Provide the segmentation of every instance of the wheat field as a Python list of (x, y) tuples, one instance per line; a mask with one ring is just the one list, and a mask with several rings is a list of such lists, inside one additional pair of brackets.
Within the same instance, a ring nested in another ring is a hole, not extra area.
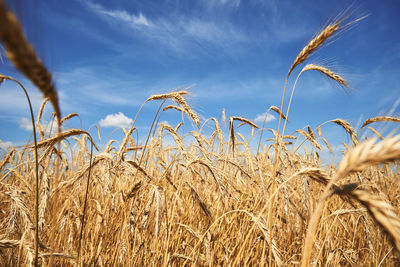
[[(313, 129), (304, 122), (305, 127), (289, 134), (285, 133), (294, 87), (286, 110), (284, 110), (286, 83), (283, 92), (281, 108), (272, 105), (269, 109), (280, 117), (277, 129), (267, 129), (243, 117), (213, 118), (203, 121), (187, 102), (188, 91), (177, 91), (150, 96), (144, 103), (156, 101), (159, 105), (144, 140), (135, 140), (135, 122), (124, 133), (124, 140), (109, 140), (101, 147), (85, 129), (65, 129), (63, 123), (79, 115), (74, 113), (62, 117), (55, 88), (51, 76), (24, 37), (22, 27), (0, 0), (0, 37), (10, 60), (23, 73), (36, 84), (46, 97), (32, 122), (37, 133), (37, 140), (18, 147), (3, 147), (0, 165), (0, 266), (307, 266), (398, 266), (400, 246), (400, 184), (399, 179), (400, 135), (383, 136), (372, 126), (381, 122), (399, 123), (398, 117), (382, 116), (367, 119), (358, 130), (343, 119), (330, 119)], [(286, 82), (297, 67), (335, 35), (353, 23), (339, 19), (329, 24), (302, 49), (289, 69)], [(328, 124), (334, 124), (346, 131), (351, 141), (339, 155), (340, 161), (327, 166), (323, 164), (318, 152), (323, 150), (333, 152), (329, 143), (324, 137), (324, 126)], [(295, 84), (302, 73), (309, 71), (317, 71), (342, 86), (347, 86), (347, 81), (327, 67), (309, 63), (299, 72)], [(175, 126), (157, 122), (161, 112), (175, 112), (177, 117), (184, 115), (187, 119)], [(52, 121), (42, 122), (42, 113), (48, 101), (55, 110)], [(54, 124), (59, 131), (50, 136), (45, 131)], [(375, 135), (363, 139), (361, 133), (368, 130)], [(212, 126), (213, 132), (206, 135), (204, 128), (206, 124)], [(10, 77), (1, 74), (0, 79), (20, 83)], [(241, 127), (252, 130), (247, 136), (241, 133)], [(185, 122), (186, 132), (180, 129)], [(251, 146), (255, 139), (258, 147)]]

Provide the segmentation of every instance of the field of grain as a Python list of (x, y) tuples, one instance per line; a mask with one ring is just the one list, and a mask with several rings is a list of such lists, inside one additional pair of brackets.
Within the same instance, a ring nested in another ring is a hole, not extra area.
[[(305, 127), (289, 134), (285, 132), (291, 100), (283, 98), (280, 107), (287, 103), (287, 110), (273, 106), (269, 109), (280, 117), (278, 129), (267, 129), (243, 117), (211, 118), (203, 122), (186, 101), (187, 91), (179, 91), (150, 96), (144, 104), (150, 101), (159, 103), (159, 109), (154, 111), (154, 121), (149, 123), (148, 137), (141, 141), (135, 140), (135, 121), (125, 133), (124, 140), (110, 140), (101, 148), (84, 129), (65, 129), (62, 123), (78, 115), (73, 113), (62, 118), (55, 88), (50, 75), (25, 39), (21, 28), (12, 13), (6, 10), (0, 0), (0, 37), (9, 58), (20, 71), (33, 81), (46, 97), (34, 121), (38, 139), (20, 147), (3, 147), (0, 165), (0, 266), (292, 266), (398, 266), (400, 262), (399, 177), (400, 135), (383, 137), (372, 125), (385, 121), (396, 124), (400, 119), (388, 116), (374, 117), (365, 121), (360, 129), (355, 129), (343, 119), (331, 119), (312, 130), (304, 121)], [(340, 155), (339, 163), (324, 167), (317, 151), (332, 150), (324, 135), (325, 124), (335, 124), (348, 133), (351, 141)], [(351, 24), (340, 19), (330, 23), (302, 49), (290, 67), (287, 77), (336, 34)], [(306, 64), (297, 76), (307, 71), (316, 71), (343, 86), (347, 86), (346, 80), (325, 66)], [(171, 109), (179, 116), (187, 116), (185, 132), (181, 130), (182, 123), (173, 126), (157, 122), (161, 113)], [(55, 108), (54, 120), (46, 123), (41, 120), (42, 112), (48, 101)], [(367, 130), (374, 132), (375, 138), (362, 139), (360, 133)], [(213, 125), (214, 132), (208, 136), (204, 131), (204, 124)], [(45, 130), (50, 127), (58, 129), (58, 133), (48, 137)], [(240, 132), (244, 126), (252, 130), (247, 137)], [(9, 77), (0, 75), (1, 81), (18, 82)], [(258, 147), (250, 146), (255, 139)]]

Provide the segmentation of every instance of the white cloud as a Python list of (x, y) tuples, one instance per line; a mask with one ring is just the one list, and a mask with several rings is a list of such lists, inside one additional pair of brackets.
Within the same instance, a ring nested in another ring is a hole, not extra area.
[(19, 122), (19, 126), (20, 128), (25, 130), (28, 131), (32, 131), (32, 129), (33, 129), (31, 120), (25, 117), (21, 118)]
[(133, 121), (131, 118), (129, 118), (126, 116), (121, 112), (119, 112), (119, 113), (107, 115), (104, 119), (100, 120), (99, 124), (100, 124), (101, 127), (117, 127), (126, 128), (130, 127)]
[(254, 122), (258, 122), (263, 123), (265, 119), (265, 123), (266, 122), (272, 121), (276, 119), (275, 116), (274, 116), (267, 111), (268, 112), (266, 112), (262, 114), (258, 114), (254, 120)]
[[(26, 117), (24, 117), (20, 119), (19, 124), (19, 128), (20, 128), (26, 131), (32, 132), (32, 128), (33, 130), (31, 119)], [(56, 132), (56, 130), (54, 126), (52, 128), (48, 121), (44, 121), (42, 119), (40, 123), (44, 132), (45, 136), (50, 136)], [(38, 130), (37, 133), (38, 135)]]

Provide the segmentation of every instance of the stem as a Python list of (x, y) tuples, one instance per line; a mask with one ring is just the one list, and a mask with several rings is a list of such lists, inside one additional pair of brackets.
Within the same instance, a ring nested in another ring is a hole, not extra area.
[(263, 123), (263, 126), (262, 126), (259, 140), (257, 150), (256, 155), (258, 155), (261, 144), (263, 133), (267, 117), (268, 113), (269, 115), (270, 108), (269, 108), (266, 113)]
[[(142, 151), (141, 157), (138, 163), (138, 165), (140, 168), (141, 163), (143, 160), (146, 148), (147, 148), (148, 143), (152, 130), (153, 127), (160, 111), (162, 107), (166, 101), (167, 100), (164, 100), (159, 107), (155, 116), (152, 123), (151, 127), (147, 136), (145, 144)], [(136, 167), (136, 171), (134, 179), (135, 180), (137, 179), (138, 171), (139, 173), (139, 168), (137, 168)]]
[[(276, 183), (275, 178), (276, 180), (276, 174), (278, 167), (278, 161), (280, 152), (279, 148), (280, 140), (280, 131), (282, 116), (279, 116), (279, 121), (278, 125), (277, 138), (275, 145), (275, 156), (272, 175), (272, 190), (271, 194), (274, 194), (275, 190)], [(272, 241), (272, 217), (273, 213), (272, 208), (274, 204), (275, 200), (275, 196), (271, 202), (269, 206), (268, 213), (268, 229), (270, 234), (269, 243), (270, 245)], [(287, 84), (290, 74), (289, 72), (286, 78), (283, 90), (280, 109), (282, 114), (284, 100), (286, 89)], [(272, 267), (272, 248), (270, 248), (269, 251), (269, 260), (268, 265)]]
[(87, 207), (87, 201), (89, 189), (90, 180), (92, 164), (93, 146), (92, 139), (90, 139), (91, 143), (90, 157), (88, 175), (87, 184), (85, 193), (85, 197), (83, 210), (81, 227), (80, 232), (78, 247), (78, 256), (77, 258), (78, 262), (78, 266), (80, 265), (81, 247), (81, 242), (83, 234), (85, 218), (85, 215)]
[[(304, 139), (292, 152), (292, 153), (296, 153), (298, 149), (302, 146), (307, 139), (308, 138), (304, 138)], [(328, 121), (326, 122), (325, 122), (317, 126), (312, 132), (314, 134), (316, 130), (320, 127), (321, 127), (329, 122), (330, 122), (332, 121)]]
[[(143, 103), (140, 108), (138, 112), (137, 112), (132, 124), (131, 129), (129, 131), (133, 128), (135, 124), (139, 114), (144, 106), (147, 102), (147, 101)], [(152, 128), (151, 128), (148, 136), (146, 142), (146, 144), (143, 149), (143, 154), (146, 147), (147, 143), (147, 142), (149, 138), (151, 131)], [(158, 114), (160, 110), (162, 105), (164, 104), (166, 100), (165, 99), (162, 103), (162, 104), (157, 112), (157, 114)], [(122, 157), (123, 153), (122, 152), (119, 159), (119, 163), (122, 159)], [(153, 127), (154, 123), (154, 119), (151, 127)], [(136, 178), (138, 172), (137, 170), (135, 177)], [(140, 163), (139, 161), (139, 165), (140, 167)], [(157, 115), (156, 116), (157, 118)], [(122, 147), (121, 148), (122, 150)]]
[[(287, 111), (286, 114), (286, 118), (282, 132), (282, 136), (284, 136), (286, 126), (287, 122), (288, 116), (290, 109), (293, 97), (296, 85), (297, 85), (298, 80), (300, 76), (303, 72), (302, 70), (298, 75), (293, 86), (290, 98), (288, 105)], [(279, 135), (279, 131), (278, 129), (278, 133)]]
[(309, 266), (309, 262), (311, 257), (312, 249), (314, 241), (315, 234), (321, 217), (322, 212), (325, 202), (331, 195), (330, 189), (338, 179), (340, 177), (334, 176), (326, 186), (322, 194), (315, 210), (311, 216), (307, 230), (303, 249), (301, 263), (301, 267), (305, 267)]
[(17, 80), (8, 76), (7, 76), (0, 74), (0, 78), (7, 79), (16, 82), (22, 89), (23, 90), (28, 102), (31, 118), (32, 124), (33, 130), (32, 128), (34, 139), (34, 143), (35, 165), (35, 179), (36, 177), (35, 186), (36, 186), (35, 191), (35, 245), (34, 243), (35, 250), (35, 254), (34, 265), (37, 267), (38, 265), (38, 253), (39, 235), (39, 231), (38, 227), (39, 221), (39, 186), (39, 171), (38, 156), (37, 141), (35, 121), (33, 113), (33, 111), (30, 99), (28, 94), (26, 90), (22, 84)]

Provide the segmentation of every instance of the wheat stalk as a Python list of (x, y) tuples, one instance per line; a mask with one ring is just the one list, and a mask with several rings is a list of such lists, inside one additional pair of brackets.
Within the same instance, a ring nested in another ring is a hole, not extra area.
[(178, 131), (183, 124), (183, 122), (180, 122), (175, 126), (174, 131), (177, 132), (178, 132)]
[[(347, 193), (347, 194), (355, 189), (354, 185), (350, 185), (344, 186), (344, 189), (338, 188), (335, 184), (336, 181), (354, 171), (360, 171), (371, 165), (378, 164), (400, 159), (400, 135), (388, 138), (376, 144), (374, 140), (369, 140), (356, 146), (346, 153), (339, 164), (336, 174), (333, 178), (326, 181), (327, 185), (315, 210), (310, 220), (303, 249), (302, 266), (307, 266), (311, 256), (312, 241), (313, 241), (325, 200), (331, 195), (330, 187), (334, 187), (334, 193)], [(372, 199), (372, 203), (368, 202), (365, 194), (361, 193), (359, 194), (355, 193), (355, 197), (361, 201), (365, 201), (363, 204), (368, 208), (373, 216), (378, 216), (380, 220), (376, 219), (386, 230), (387, 225), (397, 225), (398, 219), (394, 220), (391, 213), (387, 214), (388, 218), (384, 219), (382, 219), (385, 215), (380, 216), (382, 212), (379, 207), (386, 206), (387, 208), (387, 205)], [(396, 233), (399, 229), (395, 228), (392, 231)], [(394, 242), (400, 242), (395, 239)], [(399, 243), (397, 243), (396, 248)]]
[(128, 144), (129, 139), (131, 136), (131, 135), (136, 128), (132, 125), (132, 127), (130, 127), (129, 132), (128, 130), (125, 134), (125, 136), (119, 148), (118, 154), (120, 155), (120, 158), (122, 158), (122, 156), (126, 148), (127, 142)]
[(232, 121), (236, 120), (248, 125), (254, 128), (258, 128), (256, 129), (260, 128), (254, 123), (248, 119), (247, 119), (243, 117), (234, 116), (230, 118)]
[(199, 118), (198, 116), (190, 107), (183, 96), (188, 94), (188, 92), (186, 91), (180, 91), (176, 92), (172, 92), (164, 94), (154, 95), (153, 95), (146, 100), (145, 103), (149, 101), (156, 100), (162, 100), (171, 99), (175, 101), (181, 108), (176, 108), (175, 106), (169, 105), (165, 110), (173, 108), (182, 111), (190, 118), (191, 118), (196, 125), (199, 125)]
[(142, 229), (146, 227), (150, 212), (151, 207), (154, 201), (155, 195), (155, 188), (153, 188), (150, 193), (148, 200), (145, 206), (143, 215), (142, 220), (140, 226), (141, 230)]
[(366, 207), (368, 211), (378, 224), (391, 238), (394, 245), (399, 252), (400, 250), (400, 220), (396, 214), (394, 207), (386, 201), (377, 196), (370, 193), (362, 189), (357, 188), (357, 185), (353, 184), (349, 184), (339, 187), (336, 186), (333, 193), (341, 195), (348, 195), (359, 202)]
[(311, 64), (307, 64), (302, 70), (301, 72), (304, 72), (310, 70), (315, 70), (325, 75), (329, 78), (333, 80), (346, 87), (348, 87), (348, 84), (346, 80), (339, 75), (335, 73), (329, 69), (323, 66)]
[(321, 126), (319, 126), (317, 127), (318, 135), (320, 138), (322, 135)]
[(226, 115), (225, 108), (222, 108), (222, 112), (221, 110), (222, 115), (221, 113), (222, 118), (222, 122), (225, 123), (226, 121)]
[(339, 22), (335, 22), (328, 25), (315, 37), (302, 49), (295, 59), (292, 65), (289, 70), (288, 75), (288, 77), (296, 66), (302, 63), (313, 53), (318, 49), (320, 48), (323, 43), (331, 37), (340, 29)]
[(212, 215), (206, 204), (204, 202), (200, 197), (196, 191), (191, 185), (187, 183), (187, 184), (191, 190), (191, 194), (192, 194), (194, 200), (198, 203), (201, 208), (201, 209), (209, 220), (212, 221), (213, 216)]
[(110, 146), (115, 142), (117, 141), (115, 140), (110, 140), (107, 144), (105, 149), (104, 150), (105, 153), (110, 153), (112, 149), (116, 149), (115, 148)]
[(4, 159), (0, 164), (0, 172), (3, 168), (9, 161), (14, 155), (15, 153), (15, 149), (13, 148), (7, 155)]
[(42, 177), (41, 186), (42, 186), (40, 194), (42, 196), (40, 200), (39, 209), (39, 226), (42, 230), (45, 224), (45, 213), (47, 208), (48, 202), (50, 195), (50, 181), (47, 173), (44, 170)]
[(142, 181), (138, 181), (140, 182), (137, 182), (127, 194), (126, 197), (126, 199), (132, 198), (139, 190), (142, 186)]
[(61, 132), (52, 137), (41, 141), (37, 143), (37, 147), (40, 148), (53, 145), (58, 142), (64, 139), (72, 136), (84, 134), (88, 136), (89, 140), (93, 143), (96, 150), (99, 150), (97, 146), (94, 143), (89, 133), (83, 130), (79, 129), (69, 129), (71, 130), (66, 130), (68, 131)]
[(1, 240), (0, 241), (0, 247), (1, 249), (14, 248), (18, 247), (20, 245), (20, 241), (18, 240), (11, 240), (7, 239), (3, 239)]
[(351, 125), (346, 121), (342, 119), (336, 119), (329, 121), (332, 122), (343, 127), (349, 134), (351, 138), (354, 145), (356, 145), (358, 144), (357, 133), (356, 135), (355, 131)]
[(12, 199), (21, 215), (24, 227), (24, 229), (29, 229), (33, 230), (34, 228), (34, 224), (31, 218), (29, 210), (25, 202), (20, 195), (25, 192), (22, 192), (14, 188), (9, 188), (12, 190), (4, 193), (7, 195)]
[(137, 169), (147, 178), (151, 180), (152, 180), (151, 176), (149, 176), (147, 172), (134, 161), (132, 160), (126, 160), (125, 162), (129, 163), (132, 166)]
[(364, 122), (361, 127), (362, 128), (368, 125), (369, 124), (380, 121), (388, 121), (400, 123), (400, 118), (389, 116), (378, 116), (376, 117), (370, 118), (364, 121)]
[(164, 107), (163, 110), (164, 111), (172, 109), (174, 109), (181, 112), (184, 112), (184, 109), (182, 107), (173, 105), (168, 105)]
[(395, 247), (400, 253), (400, 220), (396, 214), (394, 207), (387, 202), (383, 200), (377, 196), (373, 195), (366, 191), (361, 189), (353, 190), (348, 194), (365, 206), (368, 210), (368, 211), (375, 220), (385, 231), (390, 236)]
[(159, 188), (160, 189), (158, 186), (154, 186), (154, 195), (156, 202), (155, 221), (155, 237), (158, 237), (161, 227), (161, 220), (163, 215), (162, 211), (165, 204), (165, 195), (163, 191), (162, 190), (160, 194)]
[(321, 146), (317, 141), (313, 135), (311, 135), (303, 130), (302, 129), (299, 129), (295, 131), (299, 133), (302, 135), (308, 140), (316, 147), (320, 150), (322, 150), (322, 147)]
[(182, 140), (175, 131), (172, 127), (166, 124), (163, 123), (159, 126), (163, 128), (161, 129), (166, 129), (167, 131), (171, 133), (172, 137), (173, 137), (175, 142), (177, 145), (179, 150), (184, 157), (187, 157), (187, 154), (184, 148), (183, 142)]
[(57, 120), (61, 120), (61, 113), (59, 105), (57, 92), (51, 78), (51, 74), (37, 56), (31, 44), (27, 40), (24, 35), (22, 27), (12, 12), (7, 10), (3, 1), (0, 1), (0, 38), (6, 50), (6, 55), (15, 66), (28, 78), (37, 86), (44, 95), (44, 97), (48, 98), (52, 104), (55, 111)]
[(328, 141), (323, 137), (322, 138), (322, 139), (325, 143), (327, 147), (330, 152), (331, 153), (332, 153), (332, 149)]
[(219, 158), (217, 160), (219, 161), (223, 161), (232, 165), (236, 167), (245, 175), (249, 178), (253, 177), (239, 165), (239, 164), (228, 159), (225, 159)]
[(91, 169), (95, 167), (96, 165), (102, 161), (103, 161), (107, 160), (111, 162), (113, 161), (113, 159), (109, 154), (105, 153), (100, 153), (102, 154), (97, 155), (93, 158), (92, 163), (88, 163), (82, 167), (82, 168), (77, 171), (76, 171), (74, 176), (68, 180), (62, 182), (57, 185), (57, 188), (53, 189), (50, 198), (51, 198), (59, 191), (64, 188), (70, 188), (87, 172)]
[(174, 94), (174, 98), (173, 96), (174, 101), (180, 105), (183, 109), (185, 114), (192, 119), (195, 124), (198, 125), (199, 125), (199, 118), (197, 114), (193, 111), (187, 103), (184, 97), (180, 94)]
[(385, 139), (375, 144), (375, 140), (369, 140), (356, 146), (344, 155), (339, 165), (337, 170), (336, 177), (344, 177), (353, 171), (360, 171), (367, 167), (371, 165), (376, 164), (387, 162), (400, 159), (400, 140), (399, 142), (400, 135), (398, 135), (393, 137)]
[(232, 116), (229, 120), (229, 140), (232, 146), (232, 151), (234, 155), (235, 152), (235, 138), (234, 125)]
[(382, 140), (385, 138), (375, 129), (371, 127), (367, 127), (367, 129), (371, 130), (372, 132)]
[(36, 122), (37, 126), (39, 126), (40, 121), (42, 117), (44, 109), (46, 104), (49, 100), (50, 99), (46, 97), (42, 102), (40, 107), (39, 110)]
[(294, 140), (298, 138), (298, 137), (290, 135), (286, 135), (281, 138), (283, 139), (289, 139)]
[(79, 116), (78, 113), (71, 113), (62, 118), (60, 122), (61, 124), (67, 120), (68, 120), (74, 117)]
[(219, 145), (219, 151), (222, 152), (223, 148), (223, 137), (222, 133), (218, 120), (216, 118), (212, 117), (211, 119), (214, 121), (216, 134), (217, 134)]
[(278, 115), (286, 121), (287, 121), (287, 117), (282, 113), (281, 109), (275, 106), (271, 106), (270, 109), (277, 113)]
[(222, 194), (222, 187), (215, 173), (209, 164), (200, 159), (195, 159), (193, 160), (187, 164), (186, 169), (188, 169), (191, 165), (196, 164), (196, 163), (201, 165), (207, 168), (211, 174), (215, 182), (215, 183), (221, 192)]
[(184, 91), (173, 92), (162, 94), (153, 95), (148, 98), (145, 102), (145, 103), (149, 101), (156, 100), (163, 100), (173, 98), (177, 95), (185, 95), (189, 94), (188, 92), (183, 90)]
[(309, 135), (310, 135), (310, 137), (316, 140), (316, 139), (310, 126), (307, 126), (307, 130)]

